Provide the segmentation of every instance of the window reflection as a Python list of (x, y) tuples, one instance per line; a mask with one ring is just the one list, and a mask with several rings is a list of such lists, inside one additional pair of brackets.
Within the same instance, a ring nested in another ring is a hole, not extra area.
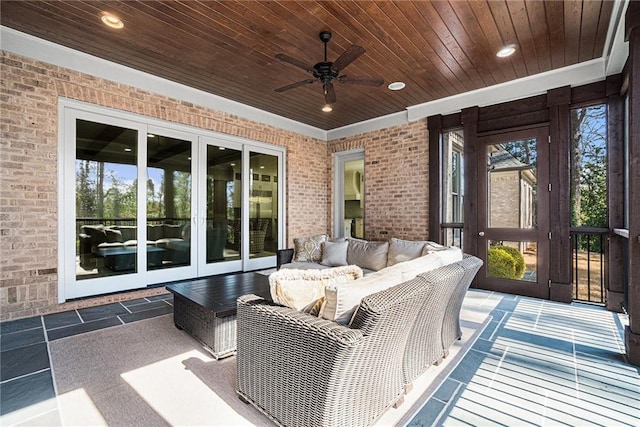
[(76, 126), (75, 193), (76, 197), (76, 278), (79, 280), (132, 272), (136, 271), (137, 231), (137, 131), (125, 128), (77, 119)]

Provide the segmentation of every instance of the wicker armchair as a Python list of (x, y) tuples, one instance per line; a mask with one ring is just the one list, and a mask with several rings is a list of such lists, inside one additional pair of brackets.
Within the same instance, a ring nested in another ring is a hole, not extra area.
[(425, 299), (410, 333), (404, 356), (404, 371), (406, 387), (409, 391), (412, 382), (432, 365), (437, 364), (448, 354), (448, 349), (453, 342), (461, 337), (459, 318), (462, 301), (471, 281), (482, 264), (480, 259), (466, 254), (464, 260), (418, 275), (427, 283), (433, 285), (432, 295)]
[(405, 325), (413, 323), (426, 295), (432, 293), (433, 284), (425, 283), (423, 278), (416, 278), (384, 291), (364, 297), (349, 326), (345, 326), (268, 302), (253, 295), (239, 297), (237, 315), (237, 391), (241, 399), (252, 404), (281, 426), (347, 426), (370, 425), (390, 407), (402, 401), (404, 393), (403, 352), (410, 330)]

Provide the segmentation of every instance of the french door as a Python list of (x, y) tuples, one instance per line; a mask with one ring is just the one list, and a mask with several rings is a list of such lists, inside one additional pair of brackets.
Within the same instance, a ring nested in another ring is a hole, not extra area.
[(86, 106), (75, 108), (74, 102), (62, 100), (61, 107), (59, 267), (59, 302), (69, 299), (145, 287), (150, 285), (200, 276), (274, 267), (276, 252), (283, 240), (284, 199), (281, 195), (284, 172), (283, 150), (239, 138), (210, 133), (198, 135), (199, 130)]
[(476, 184), (478, 207), (477, 217), (478, 231), (477, 241), (478, 253), (484, 264), (477, 277), (477, 285), (484, 289), (542, 298), (549, 298), (549, 192), (548, 127), (531, 129), (482, 137), (478, 139), (478, 180)]

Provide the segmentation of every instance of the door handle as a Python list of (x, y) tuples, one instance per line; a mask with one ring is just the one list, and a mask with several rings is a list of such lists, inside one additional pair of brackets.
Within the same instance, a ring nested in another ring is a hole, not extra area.
[(478, 236), (483, 237), (484, 237), (485, 233), (483, 231), (479, 231), (481, 232), (478, 232)]

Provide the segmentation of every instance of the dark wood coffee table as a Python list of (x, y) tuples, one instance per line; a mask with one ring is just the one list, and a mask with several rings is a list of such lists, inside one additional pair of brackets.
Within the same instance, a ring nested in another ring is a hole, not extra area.
[(233, 355), (236, 350), (236, 326), (237, 298), (242, 295), (253, 294), (271, 300), (268, 276), (262, 274), (250, 272), (216, 276), (185, 281), (167, 285), (166, 289), (174, 294), (174, 323), (177, 328), (184, 330), (201, 342), (213, 355), (217, 359)]

